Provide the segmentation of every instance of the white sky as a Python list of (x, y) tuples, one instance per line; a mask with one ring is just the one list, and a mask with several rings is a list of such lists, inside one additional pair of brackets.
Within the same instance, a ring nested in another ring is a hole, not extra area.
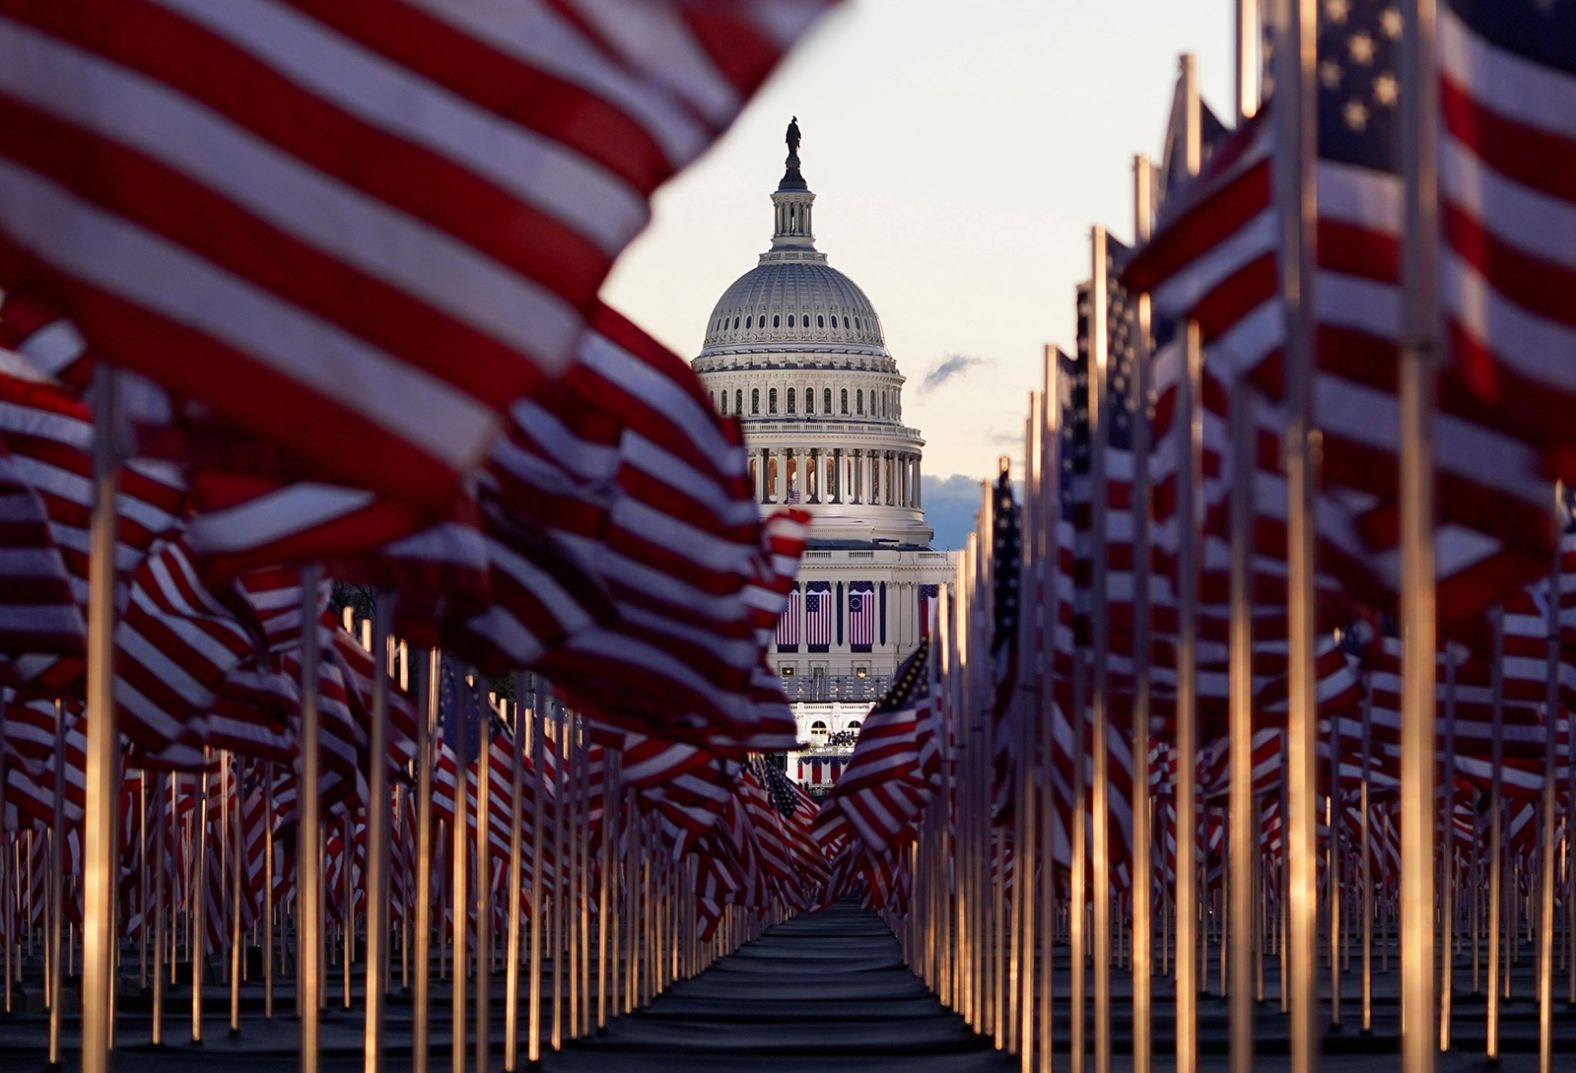
[[(803, 173), (816, 194), (817, 246), (872, 297), (891, 349), (906, 377), (905, 420), (925, 434), (927, 473), (986, 476), (1000, 453), (1020, 454), (1027, 392), (1039, 382), (1042, 344), (1074, 341), (1074, 285), (1089, 274), (1088, 227), (1101, 221), (1123, 239), (1131, 235), (1131, 158), (1136, 151), (1158, 155), (1179, 52), (1196, 52), (1204, 95), (1221, 112), (1229, 111), (1232, 0), (850, 0), (806, 41), (710, 154), (658, 194), (652, 227), (623, 255), (603, 295), (685, 358), (696, 355), (715, 299), (770, 245), (770, 194), (782, 172), (786, 120), (797, 113), (803, 134)], [(928, 395), (917, 390), (927, 370), (954, 353), (987, 360)]]

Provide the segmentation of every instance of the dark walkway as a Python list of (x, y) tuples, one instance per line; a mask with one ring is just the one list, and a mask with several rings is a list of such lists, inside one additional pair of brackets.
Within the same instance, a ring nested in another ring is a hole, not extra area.
[(613, 1022), (606, 1035), (571, 1044), (542, 1064), (551, 1073), (616, 1070), (620, 1073), (656, 1073), (660, 1071), (823, 1071), (898, 1070), (923, 1073), (1017, 1069), (1016, 1061), (993, 1051), (988, 1041), (968, 1031), (960, 1017), (943, 1009), (899, 960), (898, 944), (878, 918), (851, 905), (839, 905), (824, 912), (800, 917), (778, 926), (693, 979), (676, 984), (643, 1011)]

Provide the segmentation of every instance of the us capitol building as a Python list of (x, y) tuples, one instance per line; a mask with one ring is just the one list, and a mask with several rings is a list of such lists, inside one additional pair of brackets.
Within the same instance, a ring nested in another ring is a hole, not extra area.
[(929, 603), (954, 574), (949, 553), (931, 550), (932, 530), (925, 524), (921, 492), (922, 436), (902, 421), (902, 375), (886, 347), (879, 318), (866, 294), (816, 249), (812, 221), (814, 197), (800, 171), (798, 125), (788, 127), (786, 170), (772, 197), (774, 228), (771, 248), (720, 297), (708, 321), (703, 350), (692, 363), (719, 413), (741, 419), (756, 494), (764, 514), (794, 504), (813, 516), (811, 539), (787, 610), (780, 621), (770, 657), (794, 706), (805, 751), (788, 754), (788, 774), (813, 791), (827, 789), (847, 756), (870, 704), (883, 694), (899, 662), (920, 644)]

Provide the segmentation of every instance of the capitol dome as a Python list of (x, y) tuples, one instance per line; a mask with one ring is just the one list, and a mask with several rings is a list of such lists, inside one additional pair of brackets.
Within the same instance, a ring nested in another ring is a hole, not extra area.
[(692, 364), (719, 413), (741, 420), (758, 497), (764, 512), (786, 503), (798, 504), (813, 515), (812, 541), (830, 544), (927, 548), (932, 537), (921, 506), (921, 435), (902, 421), (902, 374), (886, 346), (880, 318), (866, 293), (816, 248), (813, 224), (814, 195), (800, 172), (797, 125), (790, 128), (790, 152), (781, 181), (771, 195), (774, 227), (770, 248), (721, 295), (707, 322), (703, 348)]
[(852, 280), (826, 263), (825, 255), (811, 251), (815, 260), (777, 257), (777, 249), (762, 255), (762, 262), (733, 283), (717, 303), (708, 322), (704, 350), (716, 353), (728, 348), (746, 348), (764, 344), (799, 343), (861, 348), (885, 356), (880, 320), (868, 297)]

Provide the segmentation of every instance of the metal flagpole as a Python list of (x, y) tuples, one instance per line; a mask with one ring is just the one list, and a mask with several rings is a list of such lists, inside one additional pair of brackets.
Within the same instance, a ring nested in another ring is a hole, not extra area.
[(1372, 1005), (1373, 991), (1372, 968), (1373, 914), (1374, 913), (1370, 801), (1372, 733), (1372, 685), (1370, 677), (1365, 674), (1363, 681), (1362, 720), (1362, 748), (1360, 798), (1360, 830), (1362, 922), (1362, 1030), (1366, 1033), (1372, 1031)]
[(1085, 654), (1079, 650), (1074, 657), (1074, 699), (1072, 717), (1074, 725), (1072, 807), (1070, 814), (1072, 844), (1069, 911), (1070, 989), (1069, 1057), (1071, 1073), (1084, 1073), (1086, 1050), (1086, 1018), (1087, 954), (1086, 949), (1087, 859), (1087, 792), (1085, 783), (1086, 731), (1086, 708), (1089, 676)]
[[(1131, 451), (1134, 460), (1132, 482), (1133, 555), (1137, 580), (1133, 595), (1134, 692), (1132, 718), (1132, 922), (1130, 967), (1132, 978), (1132, 1073), (1149, 1073), (1152, 1059), (1152, 843), (1148, 770), (1150, 702), (1150, 498), (1149, 479), (1150, 429), (1148, 413), (1151, 347), (1151, 301), (1148, 293), (1139, 293), (1135, 305)], [(1134, 159), (1134, 231), (1136, 244), (1148, 242), (1152, 230), (1154, 181), (1149, 157), (1137, 154)]]
[[(486, 1073), (490, 1068), (490, 1035), (489, 1026), (491, 963), (493, 957), (490, 850), (490, 754), (493, 711), (490, 700), (479, 723), (477, 749), (476, 835), (473, 914), (476, 935), (475, 968), (475, 1057), (477, 1073)], [(479, 692), (484, 688), (478, 679), (471, 687)]]
[(353, 887), (354, 827), (353, 806), (348, 804), (340, 815), (342, 847), (341, 854), (342, 866), (340, 876), (341, 922), (340, 926), (342, 1003), (343, 1009), (350, 1010), (352, 1002), (351, 985), (355, 946), (354, 895)]
[(1504, 639), (1503, 607), (1495, 606), (1490, 613), (1493, 635), (1491, 773), (1489, 804), (1488, 947), (1487, 959), (1488, 969), (1486, 1019), (1486, 1056), (1495, 1060), (1499, 1053), (1499, 1019), (1501, 999), (1501, 957), (1503, 860), (1502, 837), (1503, 688)]
[[(1177, 1073), (1193, 1073), (1197, 1066), (1198, 930), (1196, 765), (1197, 761), (1198, 499), (1202, 476), (1202, 341), (1198, 325), (1190, 320), (1185, 327), (1185, 364), (1178, 395), (1177, 427), (1184, 444), (1177, 479), (1177, 583), (1178, 621), (1176, 725), (1175, 733), (1177, 753), (1175, 906), (1176, 916), (1175, 1036)], [(1202, 163), (1202, 124), (1194, 55), (1186, 54), (1179, 59), (1184, 105), (1184, 158), (1187, 175), (1197, 175)]]
[(504, 1068), (507, 1073), (513, 1073), (517, 1063), (518, 1038), (522, 865), (524, 769), (524, 719), (529, 717), (529, 675), (521, 670), (515, 675), (516, 694), (514, 711), (510, 782), (511, 811), (509, 859), (504, 888), (508, 904), (508, 929), (506, 946)]
[(1253, 780), (1251, 568), (1255, 429), (1252, 391), (1242, 382), (1231, 398), (1231, 430), (1232, 452), (1229, 659), (1229, 814), (1228, 839), (1231, 867), (1226, 871), (1231, 914), (1229, 999), (1232, 1073), (1251, 1073), (1254, 1062), (1253, 996), (1250, 990), (1253, 967), (1254, 863), (1260, 840), (1254, 827)]
[(114, 700), (115, 559), (120, 426), (121, 418), (117, 373), (107, 362), (98, 361), (93, 388), (93, 505), (89, 525), (89, 571), (87, 625), (87, 713), (83, 832), (84, 953), (82, 983), (82, 1073), (107, 1073), (112, 1031), (110, 998), (114, 950), (113, 888), (116, 881), (116, 786), (120, 754)]
[(598, 964), (596, 992), (597, 1000), (597, 1027), (599, 1031), (605, 1030), (611, 1016), (616, 1015), (616, 1008), (610, 1009), (609, 990), (617, 980), (617, 965), (610, 965), (610, 958), (617, 956), (617, 874), (614, 869), (613, 858), (616, 848), (614, 833), (620, 794), (618, 787), (620, 754), (609, 745), (603, 752), (604, 770), (601, 843), (601, 865), (599, 877)]
[(1185, 329), (1185, 367), (1178, 396), (1177, 426), (1185, 445), (1178, 471), (1177, 539), (1178, 621), (1176, 728), (1177, 769), (1175, 799), (1175, 875), (1176, 951), (1175, 962), (1176, 1056), (1178, 1073), (1192, 1073), (1197, 1067), (1198, 935), (1197, 802), (1196, 798), (1197, 728), (1197, 630), (1198, 564), (1196, 543), (1198, 491), (1201, 467), (1201, 423), (1199, 415), (1203, 358), (1198, 323), (1189, 320)]
[(164, 856), (169, 835), (164, 828), (164, 794), (161, 787), (153, 791), (153, 1023), (151, 1027), (151, 1039), (155, 1048), (164, 1042), (164, 968), (165, 964), (164, 935)]
[(229, 859), (231, 892), (230, 1013), (230, 1035), (240, 1035), (240, 987), (242, 972), (242, 928), (241, 917), (243, 840), (242, 811), (244, 807), (238, 758), (226, 750), (226, 764), (229, 769), (228, 790), (233, 812), (229, 825), (233, 848)]
[[(1231, 445), (1233, 464), (1231, 495), (1230, 609), (1228, 654), (1229, 674), (1229, 742), (1230, 752), (1228, 850), (1231, 867), (1225, 872), (1231, 915), (1229, 999), (1232, 1073), (1251, 1073), (1254, 1054), (1253, 1007), (1248, 985), (1253, 968), (1255, 862), (1259, 844), (1252, 793), (1252, 654), (1251, 567), (1254, 502), (1254, 463), (1255, 433), (1252, 393), (1244, 381), (1231, 395)], [(1239, 128), (1256, 110), (1254, 74), (1257, 68), (1249, 53), (1258, 34), (1258, 0), (1235, 0), (1235, 66), (1234, 90), (1236, 118)]]
[(1286, 351), (1287, 423), (1284, 444), (1288, 505), (1289, 710), (1287, 736), (1288, 778), (1285, 849), (1288, 863), (1289, 980), (1291, 1025), (1290, 1073), (1311, 1073), (1317, 1064), (1315, 951), (1318, 921), (1316, 839), (1316, 737), (1313, 474), (1315, 331), (1314, 277), (1316, 208), (1312, 175), (1317, 152), (1314, 73), (1316, 57), (1317, 7), (1313, 0), (1284, 0), (1275, 54), (1281, 65), (1275, 82), (1280, 131), (1278, 190), (1282, 235), (1281, 279), (1288, 323)]
[(1455, 645), (1447, 643), (1445, 648), (1446, 666), (1445, 743), (1443, 753), (1442, 807), (1441, 894), (1440, 920), (1443, 931), (1443, 946), (1440, 959), (1439, 1006), (1439, 1051), (1449, 1051), (1451, 1033), (1451, 1008), (1453, 988), (1453, 944), (1455, 908), (1455, 886), (1452, 865), (1456, 732), (1456, 702), (1457, 653)]
[(386, 993), (388, 910), (389, 805), (387, 725), (388, 717), (388, 643), (394, 594), (385, 592), (374, 596), (371, 620), (371, 650), (373, 674), (369, 739), (368, 801), (366, 808), (366, 851), (364, 882), (366, 909), (365, 981), (365, 1014), (363, 1030), (363, 1073), (378, 1073), (383, 1064), (384, 1009)]
[(1402, 119), (1405, 220), (1403, 248), (1403, 338), (1400, 379), (1401, 525), (1402, 585), (1401, 598), (1402, 658), (1401, 781), (1402, 830), (1401, 883), (1403, 1068), (1406, 1073), (1430, 1073), (1434, 1068), (1434, 795), (1435, 609), (1433, 423), (1437, 326), (1437, 93), (1433, 50), (1436, 30), (1436, 0), (1409, 0), (1404, 11)]
[(323, 927), (322, 899), (320, 783), (318, 669), (320, 636), (317, 626), (317, 592), (321, 578), (321, 566), (311, 565), (301, 569), (302, 613), (300, 772), (297, 786), (299, 815), (297, 881), (298, 1002), (301, 1021), (301, 1073), (317, 1073), (319, 1066), (319, 1014), (322, 989)]
[(442, 653), (435, 647), (429, 650), (423, 692), (423, 706), (416, 728), (417, 788), (416, 808), (417, 836), (415, 934), (415, 979), (412, 1014), (412, 1073), (427, 1073), (429, 1054), (432, 919), (431, 904), (433, 835), (432, 792), (436, 719), (438, 714)]
[(61, 965), (64, 893), (64, 790), (65, 780), (64, 731), (64, 713), (61, 701), (56, 698), (53, 754), (54, 776), (50, 838), (48, 895), (49, 939), (46, 980), (49, 1011), (48, 1034), (49, 1065), (57, 1069), (61, 1063), (62, 981)]
[(564, 953), (565, 894), (568, 881), (564, 849), (566, 839), (567, 773), (568, 751), (566, 745), (567, 713), (561, 704), (555, 704), (554, 738), (557, 748), (557, 761), (554, 774), (555, 801), (552, 843), (552, 858), (555, 869), (549, 925), (548, 945), (552, 960), (552, 1017), (551, 1044), (554, 1051), (561, 1049), (563, 1041)]
[[(1557, 539), (1546, 600), (1547, 656), (1545, 715), (1546, 729), (1540, 842), (1538, 991), (1539, 1011), (1539, 1073), (1553, 1073), (1553, 974), (1555, 915), (1555, 856), (1557, 727), (1560, 709), (1561, 647), (1560, 643), (1561, 561)], [(1555, 496), (1556, 514), (1562, 497), (1557, 487)]]
[(1330, 777), (1326, 844), (1327, 856), (1326, 872), (1328, 899), (1327, 957), (1329, 967), (1330, 1009), (1330, 1025), (1338, 1029), (1341, 1024), (1341, 961), (1340, 956), (1342, 861), (1340, 846), (1340, 830), (1345, 818), (1341, 790), (1341, 762), (1339, 720), (1333, 718), (1329, 721)]
[[(145, 990), (148, 984), (147, 963), (149, 914), (147, 901), (148, 891), (147, 857), (148, 841), (148, 814), (147, 787), (148, 773), (146, 769), (139, 771), (138, 788), (138, 899), (142, 913), (138, 931), (139, 959), (139, 986)], [(0, 724), (3, 724), (3, 702), (0, 702)], [(0, 768), (0, 785), (4, 785), (4, 771)], [(0, 900), (3, 900), (3, 880), (0, 880)], [(0, 860), (0, 876), (3, 876), (3, 860)]]
[(264, 987), (264, 1020), (273, 1020), (275, 952), (274, 929), (274, 898), (273, 891), (275, 871), (274, 848), (274, 801), (273, 794), (274, 772), (272, 765), (265, 762), (260, 767), (263, 779), (264, 815), (264, 862), (262, 940)]
[[(467, 893), (468, 862), (467, 819), (469, 812), (469, 779), (467, 714), (472, 697), (468, 694), (458, 701), (463, 710), (451, 713), (445, 727), (454, 756), (455, 790), (451, 844), (451, 893), (450, 897), (452, 958), (451, 1009), (451, 1055), (452, 1073), (465, 1073), (467, 1045), (467, 919), (470, 900)], [(476, 1073), (487, 1073), (480, 1068)]]
[(546, 778), (543, 763), (544, 702), (533, 689), (529, 711), (531, 760), (534, 773), (532, 835), (532, 871), (530, 891), (529, 954), (530, 973), (528, 991), (527, 1060), (532, 1063), (539, 1062), (541, 1053), (542, 945), (542, 891), (546, 862), (543, 847)]
[[(1044, 504), (1043, 549), (1040, 577), (1045, 638), (1037, 657), (1043, 666), (1038, 700), (1043, 722), (1051, 722), (1055, 704), (1053, 683), (1055, 636), (1059, 621), (1055, 575), (1059, 563), (1060, 476), (1059, 428), (1062, 415), (1058, 395), (1058, 351), (1051, 345), (1043, 350), (1042, 405), (1042, 464), (1041, 497)], [(1056, 904), (1053, 815), (1055, 806), (1051, 774), (1051, 747), (1042, 730), (1040, 737), (1039, 804), (1041, 818), (1039, 855), (1042, 865), (1038, 910), (1039, 970), (1037, 1009), (1037, 1073), (1051, 1073), (1053, 1032), (1052, 1007)], [(938, 605), (938, 638), (945, 649), (948, 625), (948, 589), (942, 588)], [(938, 814), (938, 835), (943, 847), (942, 860), (946, 859), (947, 822), (945, 813)], [(945, 764), (942, 778), (949, 779)]]
[(1091, 229), (1091, 277), (1088, 314), (1089, 366), (1088, 404), (1091, 450), (1091, 619), (1093, 659), (1091, 688), (1092, 762), (1092, 839), (1095, 1073), (1110, 1073), (1111, 869), (1109, 835), (1109, 789), (1108, 694), (1109, 631), (1107, 589), (1107, 495), (1108, 433), (1105, 427), (1106, 376), (1108, 360), (1108, 276), (1106, 230), (1098, 226)]
[(194, 855), (193, 882), (189, 889), (192, 902), (192, 937), (189, 951), (191, 986), (191, 1043), (202, 1043), (202, 990), (205, 978), (207, 911), (206, 887), (208, 882), (208, 844), (210, 773), (211, 754), (205, 746), (203, 768), (196, 776), (197, 810), (193, 828)]
[[(1018, 685), (1014, 705), (1016, 720), (1016, 789), (1014, 842), (1018, 872), (1017, 890), (1013, 903), (1013, 933), (1010, 971), (1013, 1015), (1008, 1043), (1019, 1057), (1019, 1073), (1032, 1073), (1032, 963), (1034, 955), (1034, 906), (1033, 887), (1037, 866), (1035, 832), (1035, 788), (1038, 766), (1033, 684), (1039, 668), (1034, 661), (1039, 651), (1034, 623), (1037, 604), (1038, 537), (1041, 530), (1044, 505), (1038, 494), (1041, 461), (1037, 407), (1041, 404), (1038, 393), (1030, 392), (1030, 412), (1026, 420), (1024, 464), (1025, 531), (1020, 566), (1023, 581), (1019, 620), (1019, 649), (1024, 659), (1023, 678)], [(920, 910), (920, 867), (917, 842), (910, 860), (916, 887), (911, 926)]]
[(590, 984), (592, 977), (590, 966), (590, 919), (591, 901), (590, 878), (591, 853), (590, 836), (590, 772), (589, 735), (583, 721), (578, 729), (578, 782), (577, 805), (579, 820), (577, 843), (578, 865), (580, 1000), (580, 1016), (577, 1027), (577, 1037), (589, 1034), (591, 1019)]

